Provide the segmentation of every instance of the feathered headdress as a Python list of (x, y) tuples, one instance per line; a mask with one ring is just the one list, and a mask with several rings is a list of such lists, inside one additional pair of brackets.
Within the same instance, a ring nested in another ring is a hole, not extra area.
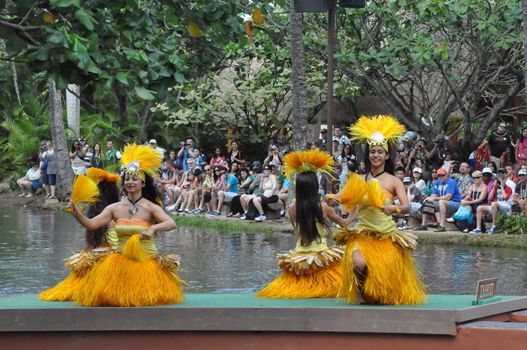
[(291, 179), (294, 174), (310, 171), (318, 172), (319, 171), (327, 174), (332, 177), (334, 162), (333, 157), (328, 153), (313, 148), (313, 150), (290, 152), (283, 158), (284, 164), (285, 176), (290, 179)]
[(125, 168), (125, 174), (132, 175), (140, 177), (144, 181), (145, 179), (144, 174), (147, 173), (152, 176), (154, 176), (160, 167), (162, 162), (162, 157), (158, 151), (146, 145), (128, 144), (125, 148), (122, 154), (121, 163)]
[(109, 172), (105, 170), (98, 168), (92, 167), (87, 170), (87, 176), (95, 182), (98, 183), (104, 181), (113, 182), (111, 183), (116, 183), (120, 180), (120, 176), (117, 174)]
[(394, 117), (389, 115), (378, 115), (370, 117), (361, 116), (357, 122), (349, 128), (351, 139), (355, 141), (365, 142), (372, 146), (382, 146), (387, 152), (388, 148), (388, 144), (395, 142), (397, 138), (401, 136), (406, 132), (406, 128)]
[[(78, 204), (85, 203), (92, 203), (96, 202), (100, 194), (99, 189), (96, 183), (88, 177), (83, 175), (76, 176), (73, 186), (71, 196), (71, 202), (80, 207), (79, 209), (82, 211), (82, 207)], [(68, 212), (72, 212), (72, 208), (67, 208)]]

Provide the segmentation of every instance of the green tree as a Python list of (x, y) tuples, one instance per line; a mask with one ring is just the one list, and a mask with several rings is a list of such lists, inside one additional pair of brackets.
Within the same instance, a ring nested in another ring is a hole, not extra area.
[[(447, 2), (438, 0), (409, 1), (405, 0), (390, 0), (382, 3), (369, 2), (367, 8), (340, 13), (339, 42), (337, 69), (361, 84), (363, 93), (370, 92), (379, 96), (408, 127), (431, 139), (437, 134), (444, 131), (453, 117), (459, 120), (458, 130), (461, 135), (460, 150), (465, 156), (481, 141), (488, 129), (504, 110), (511, 98), (523, 88), (524, 80), (521, 67), (522, 42), (520, 2), (501, 0), (490, 2), (475, 0), (456, 0)], [(317, 48), (315, 43), (310, 47)]]

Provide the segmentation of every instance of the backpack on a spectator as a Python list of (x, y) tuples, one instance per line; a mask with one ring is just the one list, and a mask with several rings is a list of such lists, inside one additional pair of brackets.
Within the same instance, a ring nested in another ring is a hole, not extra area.
[(253, 203), (253, 199), (252, 198), (249, 202), (248, 209), (246, 215), (246, 220), (253, 220), (260, 215)]

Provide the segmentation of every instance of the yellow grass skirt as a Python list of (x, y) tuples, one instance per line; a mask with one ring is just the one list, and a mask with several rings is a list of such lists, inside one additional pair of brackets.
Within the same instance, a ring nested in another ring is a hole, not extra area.
[(264, 298), (291, 299), (318, 298), (336, 298), (342, 278), (342, 272), (341, 259), (344, 252), (338, 248), (332, 248), (323, 252), (313, 253), (299, 253), (291, 252), (284, 254), (278, 254), (278, 261), (283, 273), (256, 294), (257, 297)]
[(72, 301), (74, 292), (78, 289), (82, 279), (95, 264), (98, 261), (110, 254), (113, 251), (108, 247), (102, 247), (91, 250), (82, 251), (65, 259), (65, 266), (70, 269), (69, 275), (62, 281), (53, 287), (43, 291), (39, 294), (39, 299), (45, 301)]
[(134, 235), (128, 241), (122, 253), (114, 253), (107, 256), (95, 264), (80, 281), (73, 294), (73, 302), (85, 306), (117, 306), (121, 307), (138, 306), (148, 306), (164, 304), (174, 304), (181, 303), (184, 299), (181, 281), (176, 274), (177, 267), (179, 262), (177, 257), (163, 256), (153, 257), (149, 256), (143, 251), (140, 241), (140, 235)]
[[(359, 234), (354, 232), (342, 232), (334, 236), (339, 243), (347, 241), (343, 262), (344, 278), (338, 296), (346, 298), (348, 303), (355, 303), (357, 291), (360, 289), (365, 302), (371, 304), (400, 305), (421, 304), (426, 301), (425, 287), (420, 279), (412, 258), (410, 249), (405, 249), (393, 242), (390, 237), (380, 239), (372, 235)], [(362, 286), (354, 271), (354, 267), (352, 255), (355, 250), (360, 250), (366, 262), (367, 270)]]

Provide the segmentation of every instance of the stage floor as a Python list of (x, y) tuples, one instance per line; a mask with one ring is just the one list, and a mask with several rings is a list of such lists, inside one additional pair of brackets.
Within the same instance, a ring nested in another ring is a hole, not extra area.
[(70, 331), (197, 331), (278, 332), (333, 332), (456, 335), (456, 329), (459, 324), (522, 309), (527, 309), (527, 297), (509, 296), (501, 296), (490, 302), (480, 305), (472, 305), (473, 295), (429, 295), (427, 303), (422, 305), (396, 306), (349, 305), (338, 299), (259, 299), (250, 294), (187, 294), (184, 304), (131, 308), (102, 307), (94, 308), (77, 306), (69, 302), (41, 302), (36, 295), (23, 295), (0, 297), (0, 332)]

